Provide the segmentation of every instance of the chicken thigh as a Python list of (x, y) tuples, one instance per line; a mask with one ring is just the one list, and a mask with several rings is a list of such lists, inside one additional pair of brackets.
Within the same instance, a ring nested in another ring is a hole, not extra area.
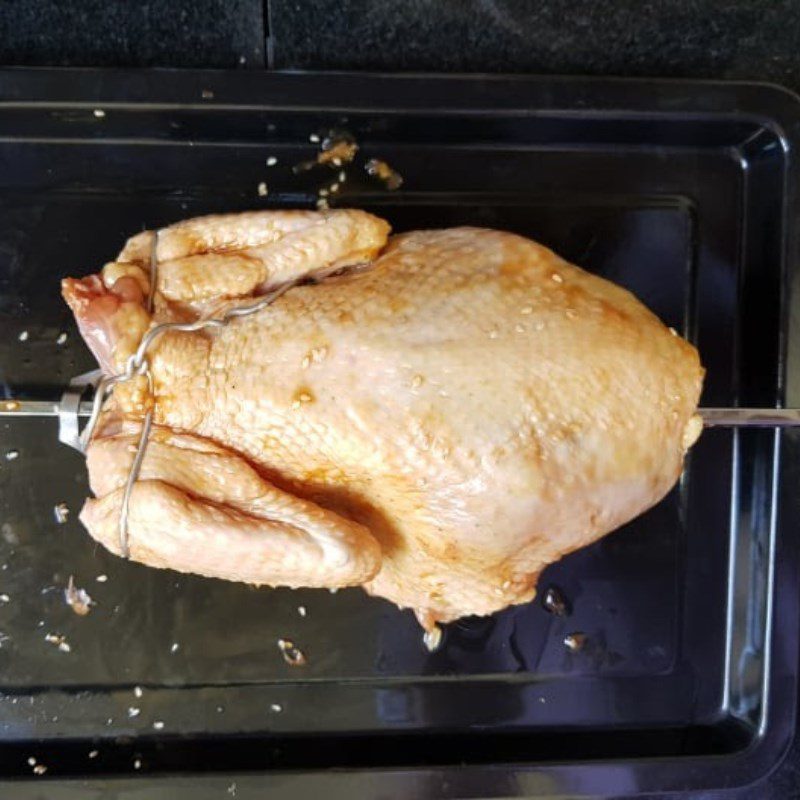
[(117, 385), (88, 448), (88, 466), (93, 494), (80, 516), (93, 538), (119, 553), (118, 519), (144, 413), (152, 407), (154, 424), (129, 504), (128, 537), (130, 557), (149, 565), (256, 584), (327, 587), (356, 585), (414, 611), (425, 628), (469, 614), (485, 614), (533, 598), (537, 577), (546, 565), (604, 535), (659, 501), (677, 481), (686, 451), (701, 430), (696, 410), (703, 374), (696, 350), (661, 322), (628, 292), (565, 262), (531, 240), (504, 232), (472, 228), (420, 231), (390, 237), (386, 222), (358, 210), (257, 212), (192, 219), (159, 231), (153, 306), (147, 305), (152, 233), (139, 233), (97, 277), (64, 280), (63, 292), (89, 345), (107, 373), (119, 373), (151, 325), (218, 315), (290, 280), (327, 276), (293, 287), (260, 312), (195, 332), (166, 332), (147, 349), (154, 392), (141, 377)]

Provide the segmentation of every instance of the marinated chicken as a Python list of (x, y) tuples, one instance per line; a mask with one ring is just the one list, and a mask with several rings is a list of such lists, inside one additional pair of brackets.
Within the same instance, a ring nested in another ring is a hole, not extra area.
[(107, 374), (120, 373), (150, 326), (217, 316), (287, 282), (309, 277), (257, 313), (195, 332), (166, 332), (147, 349), (154, 393), (143, 376), (116, 385), (87, 453), (92, 492), (80, 517), (92, 536), (113, 552), (120, 552), (118, 521), (145, 410), (152, 407), (154, 423), (140, 473), (129, 500), (129, 557), (149, 565), (253, 584), (317, 587), (360, 586), (415, 612), (423, 627), (531, 600), (543, 567), (606, 534), (659, 501), (676, 484), (687, 449), (701, 431), (696, 409), (704, 373), (695, 349), (662, 323), (629, 292), (571, 265), (535, 242), (501, 231), (471, 228), (418, 231), (389, 237), (389, 224), (363, 211), (257, 212), (196, 218), (161, 230), (156, 243), (158, 268), (152, 310), (148, 310), (152, 233), (139, 233), (97, 276), (63, 281), (63, 293), (89, 346)]

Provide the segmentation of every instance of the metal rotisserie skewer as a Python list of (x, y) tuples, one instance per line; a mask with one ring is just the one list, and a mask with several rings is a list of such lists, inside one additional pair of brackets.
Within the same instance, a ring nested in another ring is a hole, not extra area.
[[(800, 408), (699, 408), (698, 411), (704, 421), (704, 427), (723, 427), (740, 428), (763, 427), (800, 427)], [(60, 402), (35, 400), (2, 400), (0, 404), (0, 417), (20, 416), (25, 417), (58, 417), (60, 410)], [(92, 401), (80, 401), (77, 411), (79, 417), (90, 417), (92, 409)]]

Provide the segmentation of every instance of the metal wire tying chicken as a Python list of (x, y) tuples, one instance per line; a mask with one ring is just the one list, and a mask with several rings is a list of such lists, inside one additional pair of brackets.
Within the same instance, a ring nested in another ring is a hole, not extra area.
[(152, 408), (153, 426), (128, 507), (129, 556), (148, 565), (255, 584), (329, 588), (356, 585), (414, 611), (425, 630), (470, 613), (483, 615), (533, 598), (538, 575), (546, 565), (604, 535), (659, 501), (677, 481), (687, 449), (701, 431), (696, 409), (704, 373), (695, 349), (663, 324), (627, 291), (577, 268), (531, 240), (499, 231), (472, 228), (420, 231), (389, 237), (389, 224), (362, 211), (258, 211), (190, 219), (159, 231), (157, 285), (149, 286), (151, 233), (138, 234), (97, 276), (63, 281), (63, 293), (89, 346), (106, 373), (120, 373), (148, 329), (159, 323), (217, 316), (287, 282), (340, 270), (331, 277), (293, 287), (261, 312), (196, 332), (167, 332), (148, 349), (153, 392), (142, 377), (117, 385), (86, 453), (92, 491), (80, 517), (93, 538), (119, 553), (118, 527), (124, 487), (133, 463), (144, 412)]

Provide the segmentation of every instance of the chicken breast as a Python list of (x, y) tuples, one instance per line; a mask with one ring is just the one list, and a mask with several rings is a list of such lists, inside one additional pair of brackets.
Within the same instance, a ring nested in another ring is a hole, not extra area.
[(128, 538), (131, 557), (150, 565), (257, 584), (332, 587), (356, 584), (415, 612), (425, 628), (469, 614), (485, 614), (533, 598), (538, 575), (547, 564), (613, 530), (663, 498), (680, 474), (685, 453), (701, 430), (696, 412), (703, 374), (696, 350), (663, 324), (627, 291), (577, 268), (532, 241), (506, 232), (471, 228), (421, 231), (390, 237), (387, 223), (362, 211), (262, 212), (193, 219), (160, 231), (153, 312), (147, 309), (152, 233), (138, 234), (97, 277), (64, 280), (63, 291), (90, 346), (107, 372), (120, 372), (146, 330), (160, 322), (215, 316), (285, 282), (341, 270), (343, 274), (293, 287), (261, 312), (196, 332), (169, 332), (155, 339), (148, 352), (155, 392), (151, 398), (143, 377), (119, 384), (87, 451), (92, 491), (81, 517), (90, 533), (112, 551), (120, 552), (118, 517), (144, 411), (152, 406), (155, 424), (129, 507)]

